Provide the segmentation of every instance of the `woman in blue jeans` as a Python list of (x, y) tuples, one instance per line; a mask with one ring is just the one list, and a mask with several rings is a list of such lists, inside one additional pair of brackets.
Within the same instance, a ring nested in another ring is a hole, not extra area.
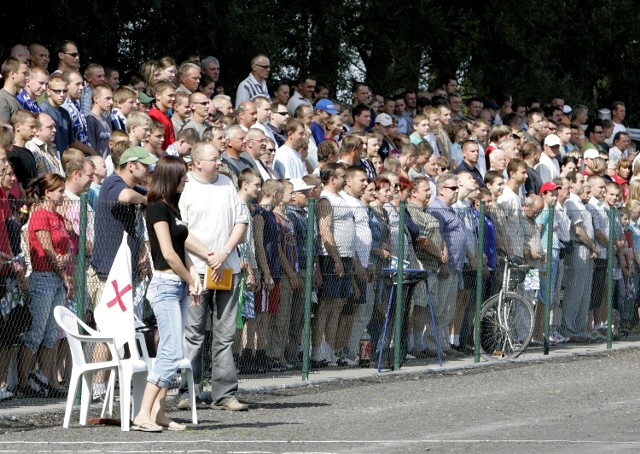
[(149, 373), (140, 411), (134, 420), (133, 430), (152, 432), (160, 432), (165, 428), (169, 430), (185, 430), (186, 426), (169, 419), (164, 412), (165, 401), (168, 387), (177, 371), (179, 362), (184, 358), (183, 344), (185, 323), (190, 296), (194, 297), (191, 304), (198, 305), (203, 285), (184, 248), (206, 257), (208, 252), (203, 244), (189, 234), (187, 226), (181, 220), (178, 204), (179, 197), (187, 180), (187, 167), (180, 157), (163, 156), (156, 166), (151, 182), (146, 213), (146, 220), (154, 268), (153, 277), (146, 292), (157, 321), (160, 340), (154, 368)]
[(66, 391), (61, 387), (54, 370), (54, 346), (57, 339), (58, 329), (53, 315), (54, 307), (65, 304), (65, 299), (73, 297), (74, 289), (73, 281), (67, 270), (71, 257), (69, 236), (64, 219), (57, 211), (64, 201), (65, 180), (59, 174), (47, 173), (36, 179), (31, 181), (27, 189), (27, 197), (34, 202), (28, 224), (29, 253), (32, 271), (29, 277), (30, 310), (32, 318), (31, 328), (22, 338), (22, 347), (20, 353), (18, 395), (31, 397), (35, 392), (28, 385), (28, 377), (36, 361), (36, 355), (41, 347), (45, 350), (39, 355), (40, 368), (48, 378), (48, 386), (41, 397), (58, 398), (66, 397)]

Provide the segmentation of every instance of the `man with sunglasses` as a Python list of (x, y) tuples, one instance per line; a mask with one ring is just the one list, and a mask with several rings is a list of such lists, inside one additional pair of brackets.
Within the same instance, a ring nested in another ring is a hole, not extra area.
[(429, 281), (429, 289), (434, 300), (433, 304), (434, 314), (437, 330), (437, 342), (433, 332), (429, 330), (425, 333), (425, 343), (428, 350), (434, 350), (444, 345), (444, 351), (448, 350), (455, 356), (459, 356), (452, 352), (449, 344), (450, 336), (449, 327), (454, 318), (459, 280), (464, 266), (466, 250), (465, 231), (463, 222), (452, 207), (457, 202), (459, 190), (457, 176), (448, 173), (439, 177), (436, 183), (437, 196), (428, 206), (428, 212), (438, 220), (440, 227), (440, 231), (445, 243), (437, 278)]
[(286, 105), (276, 101), (271, 106), (271, 112), (269, 121), (267, 124), (268, 129), (272, 132), (278, 147), (281, 147), (286, 142), (286, 135), (283, 129), (286, 122), (290, 117)]
[(182, 129), (194, 129), (197, 133), (200, 141), (202, 139), (203, 133), (208, 126), (205, 121), (207, 117), (209, 104), (211, 102), (205, 94), (201, 92), (194, 92), (189, 97), (189, 102), (191, 113), (191, 117), (185, 124)]
[(260, 54), (251, 59), (251, 71), (248, 77), (239, 84), (236, 95), (235, 102), (236, 110), (243, 101), (250, 101), (256, 97), (261, 95), (271, 100), (266, 81), (270, 75), (271, 67), (269, 58), (264, 55)]
[(604, 128), (602, 120), (598, 118), (591, 122), (587, 127), (585, 131), (585, 134), (588, 139), (584, 144), (581, 149), (584, 154), (587, 150), (592, 149), (596, 149), (599, 153), (604, 151), (602, 144), (605, 140)]
[(62, 107), (67, 98), (68, 90), (68, 85), (66, 80), (59, 74), (53, 74), (49, 80), (47, 92), (47, 99), (40, 105), (41, 111), (48, 114), (53, 118), (56, 127), (55, 144), (61, 159), (62, 153), (69, 148), (75, 148), (82, 151), (86, 155), (96, 155), (95, 150), (89, 146), (84, 144), (74, 137), (73, 130), (73, 123), (69, 112)]
[(72, 41), (67, 40), (60, 42), (56, 48), (56, 52), (59, 61), (58, 68), (55, 72), (61, 74), (73, 70), (78, 71), (80, 67), (80, 59), (78, 50), (76, 44)]

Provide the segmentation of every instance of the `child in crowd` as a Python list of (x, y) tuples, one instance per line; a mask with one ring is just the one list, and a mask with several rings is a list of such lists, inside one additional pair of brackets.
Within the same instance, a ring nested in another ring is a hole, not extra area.
[[(125, 142), (128, 144), (130, 143), (129, 136), (125, 131), (121, 130), (114, 130), (111, 134), (109, 142), (109, 148), (111, 149), (111, 153), (113, 153), (113, 149), (115, 145), (119, 142)], [(107, 176), (112, 174), (115, 170), (114, 163), (116, 162), (114, 158), (111, 154), (104, 159), (107, 172)]]
[(111, 122), (112, 130), (118, 130), (127, 131), (127, 121), (126, 119), (129, 114), (135, 110), (137, 102), (137, 92), (128, 86), (119, 86), (113, 93), (113, 103), (116, 107), (111, 110)]
[(152, 119), (145, 113), (137, 111), (133, 111), (127, 118), (127, 123), (128, 135), (131, 146), (140, 146), (147, 141), (147, 138), (149, 134), (152, 123)]
[(177, 138), (175, 142), (167, 147), (166, 154), (170, 155), (183, 157), (189, 155), (193, 147), (198, 140), (198, 134), (196, 130), (191, 128), (181, 130), (177, 135)]
[(163, 124), (153, 120), (149, 133), (147, 141), (144, 143), (143, 148), (153, 155), (160, 158), (163, 154), (164, 133), (165, 128)]
[(171, 118), (171, 121), (173, 125), (175, 134), (178, 135), (181, 130), (188, 120), (191, 114), (191, 110), (189, 100), (189, 95), (184, 92), (178, 92), (175, 96), (175, 101), (173, 105), (173, 114)]
[(408, 179), (411, 181), (418, 177), (424, 177), (428, 175), (426, 175), (425, 166), (432, 155), (432, 151), (431, 147), (428, 142), (422, 140), (417, 147), (419, 154), (416, 160), (413, 164), (408, 171)]
[(428, 118), (423, 114), (417, 114), (413, 120), (413, 127), (414, 131), (410, 136), (411, 143), (417, 145), (422, 142), (425, 141), (425, 137), (430, 131)]

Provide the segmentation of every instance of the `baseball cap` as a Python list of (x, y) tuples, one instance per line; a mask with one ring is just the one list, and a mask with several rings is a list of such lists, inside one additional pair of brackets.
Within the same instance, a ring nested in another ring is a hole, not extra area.
[(540, 195), (544, 194), (546, 192), (555, 190), (559, 188), (560, 187), (556, 184), (552, 182), (547, 182), (543, 184), (540, 190)]
[(121, 156), (119, 162), (120, 165), (130, 162), (140, 162), (147, 165), (152, 165), (158, 163), (158, 158), (152, 155), (146, 150), (142, 147), (137, 146), (127, 149)]
[(561, 145), (561, 142), (559, 137), (555, 134), (549, 134), (544, 140), (544, 145), (552, 147), (553, 146), (557, 146)]
[(588, 149), (584, 152), (583, 157), (585, 159), (594, 159), (599, 157), (599, 152), (598, 150), (594, 148), (589, 148), (591, 149)]
[(393, 123), (392, 119), (389, 114), (384, 113), (380, 113), (382, 114), (377, 115), (375, 119), (375, 123), (385, 127), (390, 127)]
[(147, 104), (151, 104), (154, 100), (154, 98), (146, 94), (145, 92), (141, 91), (139, 93), (139, 99), (140, 103), (145, 105)]
[(336, 108), (334, 104), (328, 99), (327, 98), (323, 98), (319, 100), (318, 100), (315, 105), (315, 110), (322, 110), (332, 115), (336, 115), (339, 113)]
[(484, 108), (492, 109), (493, 110), (498, 110), (499, 108), (499, 107), (494, 99), (488, 99), (484, 101)]
[(300, 192), (315, 188), (313, 186), (306, 184), (302, 178), (293, 178), (289, 180), (293, 185), (293, 191), (296, 192)]

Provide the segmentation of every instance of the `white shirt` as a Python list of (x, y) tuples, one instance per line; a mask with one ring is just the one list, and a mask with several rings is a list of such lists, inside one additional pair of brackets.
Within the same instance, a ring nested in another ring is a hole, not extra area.
[[(222, 250), (236, 224), (249, 224), (248, 215), (245, 204), (239, 199), (232, 181), (224, 175), (218, 174), (213, 182), (200, 182), (193, 173), (189, 173), (189, 179), (180, 198), (179, 205), (182, 220), (188, 227), (190, 233), (195, 235), (209, 250)], [(239, 256), (235, 248), (224, 262), (223, 267), (232, 269), (234, 274), (240, 272)], [(208, 264), (193, 253), (188, 252), (191, 259), (199, 274), (204, 274)]]
[(614, 122), (614, 127), (611, 136), (605, 141), (609, 144), (613, 144), (613, 140), (617, 132), (626, 132), (626, 128), (623, 124), (618, 124)]
[(617, 147), (611, 147), (609, 150), (609, 157), (610, 161), (615, 162), (617, 162), (624, 158), (627, 158), (628, 154), (628, 150), (622, 151)]
[(524, 239), (524, 232), (522, 208), (522, 198), (513, 192), (509, 187), (505, 185), (503, 192), (498, 199), (498, 203), (504, 208), (507, 222), (511, 223), (513, 229), (517, 231), (517, 234), (513, 235), (513, 249), (514, 255), (523, 257)]
[(309, 173), (307, 173), (306, 167), (302, 160), (301, 156), (298, 152), (285, 144), (276, 150), (273, 166), (274, 169), (280, 178), (288, 179), (295, 178), (302, 178)]
[(303, 97), (299, 92), (295, 91), (288, 101), (287, 106), (288, 111), (291, 118), (294, 118), (294, 113), (298, 106), (305, 104), (310, 107), (314, 107), (309, 99)]
[[(340, 257), (353, 257), (355, 250), (355, 221), (352, 207), (347, 202), (344, 198), (337, 194), (327, 191), (321, 191), (320, 200), (325, 199), (331, 204), (332, 210), (332, 231), (337, 251)], [(323, 240), (322, 245), (322, 255), (328, 255), (326, 248)]]
[(355, 251), (361, 264), (365, 268), (367, 268), (369, 264), (372, 241), (372, 236), (368, 220), (368, 213), (365, 204), (358, 199), (352, 196), (343, 190), (339, 194), (353, 210), (353, 214), (355, 221), (355, 239), (354, 241)]
[(540, 159), (539, 163), (534, 167), (539, 174), (543, 182), (543, 183), (551, 181), (555, 178), (560, 177), (560, 169), (558, 161), (549, 157), (546, 153), (542, 153)]

